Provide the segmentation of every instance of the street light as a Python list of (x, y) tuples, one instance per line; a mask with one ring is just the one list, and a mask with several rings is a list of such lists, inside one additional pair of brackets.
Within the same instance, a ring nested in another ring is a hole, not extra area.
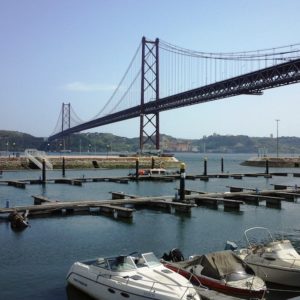
[(108, 158), (109, 148), (110, 146), (109, 145), (105, 146), (107, 147), (107, 156)]
[(276, 121), (277, 129), (277, 137), (276, 142), (277, 146), (276, 144), (277, 154), (277, 159), (279, 156), (279, 147), (278, 132), (278, 124), (280, 120), (278, 119), (274, 120)]

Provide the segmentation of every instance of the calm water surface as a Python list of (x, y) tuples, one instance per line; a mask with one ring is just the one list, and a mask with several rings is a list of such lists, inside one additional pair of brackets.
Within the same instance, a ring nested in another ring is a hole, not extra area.
[[(153, 251), (159, 257), (165, 252), (175, 247), (181, 248), (185, 256), (224, 249), (225, 240), (233, 240), (241, 245), (244, 230), (253, 226), (265, 226), (277, 235), (281, 235), (291, 240), (296, 249), (300, 252), (300, 203), (284, 202), (281, 210), (266, 208), (264, 202), (257, 206), (243, 205), (240, 212), (224, 212), (222, 205), (216, 210), (202, 207), (194, 208), (189, 216), (152, 210), (136, 210), (132, 221), (126, 222), (99, 215), (75, 215), (64, 217), (30, 218), (31, 227), (21, 232), (13, 232), (6, 220), (0, 217), (0, 299), (7, 300), (20, 299), (24, 300), (35, 299), (88, 299), (90, 298), (71, 288), (67, 288), (65, 278), (69, 268), (74, 261), (101, 256), (129, 253), (135, 251), (146, 252)], [(37, 185), (28, 186), (23, 190), (0, 185), (0, 206), (4, 207), (8, 199), (11, 206), (33, 203), (32, 195), (41, 194), (50, 198), (69, 201), (76, 200), (111, 199), (110, 191), (119, 191), (140, 195), (174, 195), (179, 182), (164, 183), (152, 182), (129, 183), (128, 185), (112, 183), (85, 183), (82, 187), (54, 184), (49, 184), (44, 187)], [(278, 183), (300, 186), (300, 178), (290, 177), (274, 177), (270, 179), (258, 178), (249, 178), (241, 180), (227, 179), (212, 179), (208, 182), (196, 181), (186, 181), (186, 188), (207, 191), (229, 191), (228, 186), (238, 186), (262, 189), (272, 188), (272, 184)], [(250, 155), (224, 155), (224, 164), (225, 172), (264, 172), (264, 169), (240, 166), (240, 162), (247, 159)], [(187, 164), (187, 174), (203, 174), (203, 154), (179, 154), (176, 156)], [(79, 170), (66, 172), (67, 177), (127, 175), (129, 170)], [(40, 170), (39, 171), (5, 172), (2, 178), (30, 178), (37, 179), (41, 174)], [(209, 173), (220, 172), (220, 155), (207, 155)], [(283, 292), (272, 292), (267, 299), (287, 299), (300, 294)], [(61, 177), (61, 171), (52, 171), (47, 173), (48, 178)], [(270, 171), (300, 172), (299, 169), (271, 169)]]

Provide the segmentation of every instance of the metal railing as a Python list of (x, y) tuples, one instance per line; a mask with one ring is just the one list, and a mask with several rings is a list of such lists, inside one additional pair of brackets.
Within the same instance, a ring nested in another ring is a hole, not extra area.
[(26, 149), (24, 153), (26, 158), (34, 164), (40, 169), (44, 168), (43, 167), (42, 161), (44, 160), (45, 162), (46, 169), (52, 170), (53, 169), (53, 165), (51, 163), (48, 159), (46, 153), (43, 151), (39, 151), (35, 149)]

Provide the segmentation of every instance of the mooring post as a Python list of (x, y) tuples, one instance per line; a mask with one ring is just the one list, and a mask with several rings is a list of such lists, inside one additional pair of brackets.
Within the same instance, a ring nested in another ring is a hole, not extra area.
[(265, 174), (269, 174), (269, 162), (267, 158), (266, 160), (266, 164), (265, 162), (266, 169), (265, 170)]
[(137, 158), (136, 161), (136, 171), (135, 172), (136, 180), (138, 180), (139, 174), (139, 158)]
[(222, 156), (221, 161), (221, 173), (225, 172), (224, 171), (224, 160)]
[(206, 176), (207, 176), (207, 159), (205, 156), (204, 161), (204, 171), (203, 175)]
[(152, 157), (151, 162), (151, 168), (153, 169), (155, 165), (155, 161), (154, 157)]
[(62, 176), (65, 177), (65, 157), (63, 157), (62, 160)]
[(180, 201), (184, 201), (185, 199), (185, 179), (186, 175), (185, 170), (185, 164), (183, 163), (181, 163), (180, 170), (180, 188), (179, 193), (180, 197)]
[(45, 184), (46, 180), (46, 166), (45, 159), (43, 159), (42, 162), (42, 183)]

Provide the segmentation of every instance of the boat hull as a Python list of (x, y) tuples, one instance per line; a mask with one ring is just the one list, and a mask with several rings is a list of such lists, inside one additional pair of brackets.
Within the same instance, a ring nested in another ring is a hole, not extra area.
[[(200, 300), (200, 298), (197, 294), (192, 285), (182, 277), (173, 272), (167, 280), (167, 274), (160, 276), (161, 281), (156, 282), (152, 281), (151, 276), (152, 272), (158, 275), (159, 271), (152, 269), (149, 277), (142, 272), (128, 273), (116, 275), (110, 273), (106, 273), (95, 271), (87, 265), (76, 263), (71, 267), (71, 269), (67, 276), (67, 282), (83, 292), (96, 299), (103, 300), (111, 300), (127, 298), (135, 300), (149, 299), (164, 300), (185, 300), (189, 299), (194, 300)], [(181, 286), (176, 278), (180, 280), (180, 282), (188, 284), (188, 286)], [(170, 285), (166, 288), (164, 280), (168, 281)], [(145, 280), (141, 279), (145, 276)]]
[(300, 269), (283, 268), (272, 266), (266, 266), (259, 264), (254, 264), (246, 260), (245, 260), (252, 268), (257, 276), (261, 277), (265, 281), (282, 285), (290, 286), (295, 287), (300, 287)]
[(134, 300), (149, 299), (169, 299), (167, 298), (158, 298), (152, 297), (150, 293), (148, 294), (134, 294), (126, 290), (126, 286), (115, 284), (110, 280), (99, 282), (101, 281), (95, 281), (85, 277), (83, 277), (77, 274), (71, 274), (68, 278), (68, 283), (74, 286), (78, 289), (90, 296), (98, 300), (118, 300), (124, 298), (129, 298)]
[(180, 274), (189, 280), (192, 284), (197, 286), (201, 285), (213, 290), (217, 291), (221, 293), (230, 295), (235, 296), (243, 297), (244, 298), (249, 299), (249, 297), (258, 298), (262, 298), (266, 291), (265, 289), (257, 290), (246, 289), (234, 287), (227, 284), (225, 282), (204, 276), (201, 276), (193, 274), (183, 269), (179, 269), (172, 265), (167, 263), (165, 266), (170, 269)]

